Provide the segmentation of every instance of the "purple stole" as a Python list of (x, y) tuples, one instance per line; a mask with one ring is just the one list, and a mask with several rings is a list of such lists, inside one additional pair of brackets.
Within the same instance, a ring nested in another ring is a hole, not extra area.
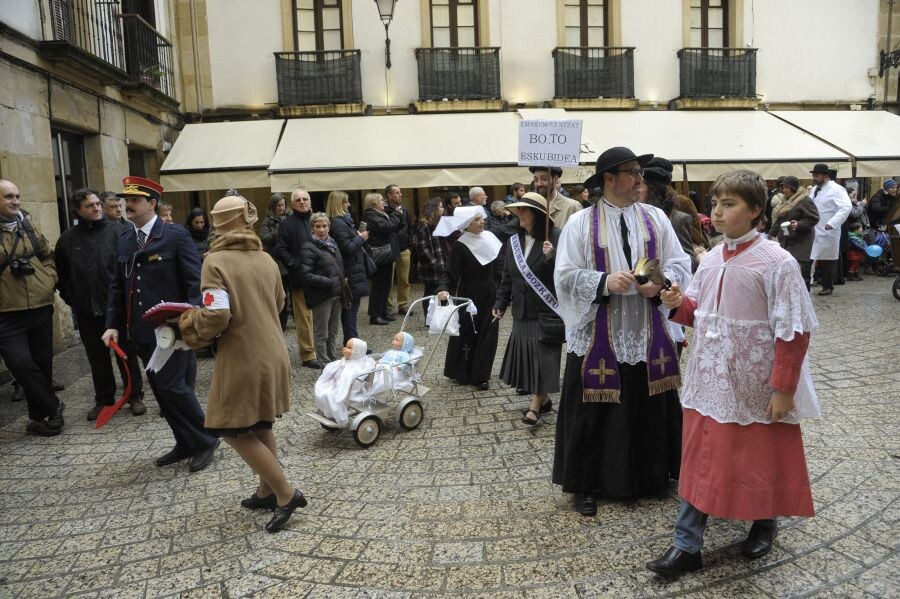
[[(620, 403), (621, 381), (609, 326), (610, 303), (602, 302), (597, 309), (591, 348), (582, 365), (583, 402)], [(649, 395), (653, 396), (680, 386), (681, 382), (677, 351), (669, 335), (659, 310), (647, 300), (651, 324), (648, 349), (647, 370)], [(606, 217), (600, 213), (599, 202), (592, 208), (591, 221), (592, 243), (596, 270), (609, 274), (610, 270), (607, 252), (601, 244), (601, 219)], [(654, 225), (647, 212), (638, 204), (636, 208), (642, 217), (648, 234), (645, 238), (644, 254), (650, 260), (658, 258), (658, 237)], [(605, 233), (605, 220), (602, 228)]]

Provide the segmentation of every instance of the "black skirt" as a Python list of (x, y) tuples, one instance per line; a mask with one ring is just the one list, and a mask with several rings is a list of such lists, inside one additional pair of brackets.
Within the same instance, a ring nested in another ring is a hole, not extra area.
[(560, 390), (560, 374), (561, 344), (551, 344), (539, 342), (539, 325), (537, 320), (522, 319), (513, 321), (512, 333), (508, 341), (501, 368), (500, 379), (509, 386), (525, 390), (532, 394), (541, 394), (554, 393)]
[(598, 403), (584, 402), (581, 372), (583, 357), (568, 352), (556, 424), (555, 449), (552, 482), (561, 485), (564, 492), (577, 493), (595, 493), (606, 498), (625, 499), (652, 496), (660, 497), (668, 494), (670, 480), (678, 477), (681, 453), (681, 411), (677, 391), (669, 391), (649, 397), (646, 364), (642, 362), (636, 365), (618, 364), (621, 383), (621, 403)]

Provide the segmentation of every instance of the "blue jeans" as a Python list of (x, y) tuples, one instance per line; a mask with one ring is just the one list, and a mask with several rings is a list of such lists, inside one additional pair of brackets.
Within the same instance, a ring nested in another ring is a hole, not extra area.
[[(708, 519), (708, 515), (700, 511), (685, 500), (681, 498), (679, 511), (676, 521), (674, 536), (674, 546), (678, 549), (690, 553), (697, 553), (701, 551), (703, 543), (703, 535)], [(774, 525), (776, 519), (764, 519), (753, 521), (756, 523)]]

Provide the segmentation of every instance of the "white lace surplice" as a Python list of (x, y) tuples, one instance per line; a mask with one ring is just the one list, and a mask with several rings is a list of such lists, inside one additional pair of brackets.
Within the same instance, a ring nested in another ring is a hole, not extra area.
[[(578, 211), (568, 219), (560, 237), (554, 276), (561, 316), (565, 323), (567, 350), (583, 357), (590, 350), (597, 307), (593, 302), (603, 273), (595, 269), (591, 231), (593, 208)], [(638, 209), (647, 210), (659, 236), (658, 245), (663, 272), (668, 279), (685, 289), (690, 281), (690, 258), (682, 249), (669, 220), (661, 210), (649, 205), (633, 205), (623, 209), (604, 204), (606, 230), (611, 243), (607, 249), (611, 273), (630, 270), (622, 250), (620, 222), (620, 215), (624, 214), (629, 233), (629, 244), (632, 249), (632, 264), (645, 254), (642, 236), (643, 218)], [(633, 287), (625, 294), (610, 294), (610, 327), (613, 339), (613, 348), (618, 362), (634, 365), (647, 359), (650, 303)]]
[[(773, 367), (775, 339), (793, 340), (795, 333), (812, 332), (819, 326), (797, 262), (776, 243), (759, 238), (748, 248), (725, 263), (721, 245), (705, 255), (686, 293), (698, 305), (694, 314), (695, 336), (681, 391), (682, 405), (722, 423), (770, 423), (764, 412), (772, 393), (769, 382)], [(797, 390), (794, 397), (795, 407), (781, 422), (794, 424), (805, 418), (818, 418), (821, 413), (810, 375), (808, 359), (804, 358)], [(721, 280), (721, 296), (717, 306), (716, 299)]]

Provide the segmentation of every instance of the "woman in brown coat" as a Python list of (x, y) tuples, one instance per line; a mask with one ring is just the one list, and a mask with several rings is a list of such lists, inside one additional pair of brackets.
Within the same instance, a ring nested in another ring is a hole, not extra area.
[(251, 509), (274, 509), (275, 514), (265, 527), (270, 533), (280, 530), (295, 510), (306, 506), (307, 502), (302, 493), (290, 485), (276, 457), (276, 446), (272, 427), (274, 420), (289, 409), (290, 362), (278, 318), (285, 296), (278, 267), (262, 246), (252, 227), (257, 218), (254, 206), (243, 197), (229, 196), (219, 200), (211, 213), (217, 234), (202, 268), (201, 279), (203, 307), (187, 311), (181, 316), (180, 327), (185, 341), (192, 347), (202, 347), (217, 341), (216, 363), (210, 387), (205, 423), (209, 431), (222, 437), (260, 477), (257, 492), (240, 503)]

